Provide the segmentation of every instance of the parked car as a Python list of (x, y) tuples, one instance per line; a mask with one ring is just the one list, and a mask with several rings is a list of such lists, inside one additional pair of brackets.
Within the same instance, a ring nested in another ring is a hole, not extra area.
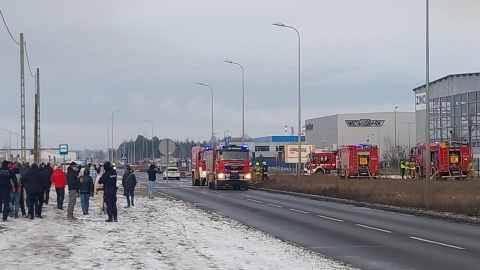
[(180, 180), (180, 172), (178, 168), (176, 167), (168, 167), (163, 173), (163, 179), (165, 180), (171, 178), (175, 178), (176, 180)]

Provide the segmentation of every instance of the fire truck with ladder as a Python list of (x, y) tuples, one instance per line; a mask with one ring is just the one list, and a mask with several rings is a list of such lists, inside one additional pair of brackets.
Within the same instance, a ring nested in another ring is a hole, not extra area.
[(248, 147), (248, 146), (227, 145), (229, 146), (219, 146), (214, 149), (206, 149), (204, 154), (206, 163), (206, 176), (208, 185), (210, 189), (219, 189), (223, 188), (228, 189), (239, 189), (248, 190), (250, 181), (252, 177), (250, 170), (250, 153)]
[(192, 186), (205, 186), (206, 184), (206, 167), (205, 152), (208, 148), (197, 146), (191, 148), (191, 156), (192, 178)]
[(377, 176), (379, 171), (378, 160), (378, 148), (376, 145), (364, 144), (357, 144), (353, 145), (345, 145), (340, 147), (338, 151), (338, 164), (337, 166), (339, 173), (338, 173), (341, 178), (359, 177), (370, 177), (372, 178)]
[(336, 171), (337, 169), (336, 164), (337, 166), (337, 151), (319, 149), (314, 150), (309, 156), (308, 160), (305, 166), (307, 174), (308, 173), (330, 174), (331, 171)]
[[(430, 147), (431, 167), (430, 165), (431, 175), (437, 178), (466, 178), (468, 173), (467, 167), (470, 161), (470, 148), (467, 142), (458, 142), (452, 141), (448, 142), (442, 141), (444, 142), (431, 142)], [(424, 177), (426, 172), (423, 165), (424, 153), (426, 149), (425, 143), (418, 143), (415, 147), (411, 149), (411, 155), (415, 160), (417, 173), (420, 177)]]

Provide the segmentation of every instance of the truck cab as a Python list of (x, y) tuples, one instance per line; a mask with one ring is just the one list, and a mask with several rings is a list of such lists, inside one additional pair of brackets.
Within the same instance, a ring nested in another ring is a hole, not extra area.
[(214, 189), (219, 189), (223, 188), (228, 189), (240, 189), (247, 190), (252, 176), (250, 172), (250, 167), (249, 163), (250, 157), (248, 146), (227, 145), (229, 146), (220, 146), (215, 149), (210, 149), (205, 152), (207, 183), (208, 181), (209, 188)]

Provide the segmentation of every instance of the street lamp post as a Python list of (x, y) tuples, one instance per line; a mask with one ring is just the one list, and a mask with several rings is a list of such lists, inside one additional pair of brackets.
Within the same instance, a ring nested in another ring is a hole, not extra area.
[(429, 184), (431, 172), (430, 163), (431, 165), (430, 148), (430, 113), (429, 90), (429, 0), (426, 0), (426, 74), (425, 72), (426, 78), (425, 98), (426, 108), (426, 112), (425, 135), (425, 143), (426, 147), (424, 160), (425, 160), (426, 181), (425, 194), (425, 207), (429, 209), (430, 203)]
[(111, 127), (111, 138), (112, 148), (112, 152), (111, 161), (114, 162), (114, 123), (113, 118), (114, 120), (114, 115), (117, 111), (118, 112), (122, 110), (116, 110), (112, 112), (111, 117), (112, 126)]
[(145, 121), (150, 123), (151, 125), (152, 134), (151, 132), (152, 142), (152, 160), (155, 161), (155, 155), (154, 146), (154, 142), (153, 137), (154, 139), (153, 132), (153, 122), (149, 121), (150, 120), (145, 120)]
[(302, 129), (301, 122), (301, 75), (300, 71), (301, 63), (301, 49), (300, 36), (299, 31), (295, 28), (291, 26), (285, 25), (286, 24), (276, 22), (272, 25), (276, 26), (288, 28), (292, 29), (297, 33), (298, 37), (298, 154), (297, 175), (298, 181), (300, 181), (301, 177), (301, 127)]
[[(214, 127), (214, 93), (213, 88), (209, 85), (201, 83), (196, 83), (199, 85), (204, 86), (210, 88), (211, 92), (211, 104), (212, 102), (211, 109), (211, 142), (213, 148)], [(242, 75), (243, 73), (243, 67), (242, 69)], [(243, 79), (243, 74), (242, 77)], [(243, 85), (242, 88), (243, 90)]]
[(394, 134), (395, 132), (394, 137), (394, 150), (395, 158), (397, 158), (398, 157), (397, 152), (397, 111), (398, 107), (396, 106), (394, 109)]
[(408, 141), (409, 139), (408, 146), (410, 150), (411, 147), (411, 141), (410, 128), (410, 124), (416, 123), (415, 121), (413, 122), (401, 122), (408, 125)]
[(148, 152), (148, 130), (147, 126), (146, 126), (142, 124), (143, 125), (139, 125), (145, 128), (145, 145), (146, 155), (147, 161), (149, 157)]
[(240, 66), (240, 67), (242, 71), (242, 145), (245, 141), (245, 100), (244, 81), (244, 69), (242, 65), (238, 63), (234, 62), (230, 60), (226, 60), (223, 62), (233, 64)]

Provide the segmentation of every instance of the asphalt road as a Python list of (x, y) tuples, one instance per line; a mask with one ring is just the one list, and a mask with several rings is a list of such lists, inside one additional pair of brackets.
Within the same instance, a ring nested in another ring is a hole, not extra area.
[[(209, 209), (280, 238), (284, 239), (335, 259), (363, 269), (480, 269), (480, 227), (378, 210), (362, 207), (313, 200), (285, 195), (253, 190), (243, 191), (217, 191), (202, 187), (192, 187), (189, 178), (180, 180), (169, 180), (168, 189), (164, 180), (156, 181), (156, 196), (168, 195)], [(143, 173), (135, 173), (141, 184), (147, 184), (147, 176)]]

